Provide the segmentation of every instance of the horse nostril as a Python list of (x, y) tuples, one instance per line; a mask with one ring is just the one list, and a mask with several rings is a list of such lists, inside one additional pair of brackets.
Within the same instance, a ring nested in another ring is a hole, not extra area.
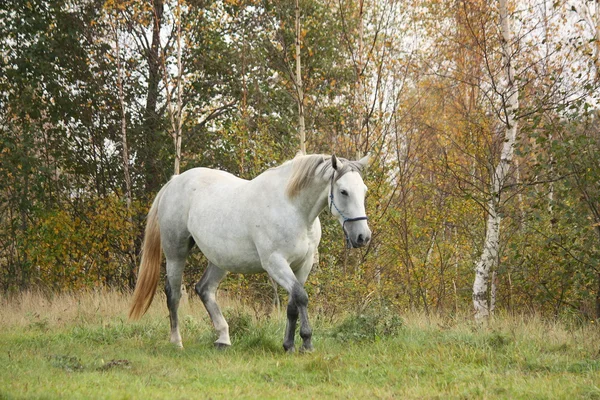
[(363, 235), (361, 234), (359, 234), (357, 239), (357, 243), (361, 244), (365, 242), (364, 239)]

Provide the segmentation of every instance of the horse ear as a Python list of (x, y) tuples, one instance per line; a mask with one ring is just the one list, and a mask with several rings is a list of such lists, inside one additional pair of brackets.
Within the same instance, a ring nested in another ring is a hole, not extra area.
[(334, 153), (331, 158), (331, 162), (333, 169), (337, 171), (343, 167), (343, 165), (341, 161), (337, 159), (337, 158)]
[(362, 167), (363, 170), (366, 170), (369, 166), (371, 162), (371, 157), (368, 153), (367, 155), (360, 159), (358, 162)]

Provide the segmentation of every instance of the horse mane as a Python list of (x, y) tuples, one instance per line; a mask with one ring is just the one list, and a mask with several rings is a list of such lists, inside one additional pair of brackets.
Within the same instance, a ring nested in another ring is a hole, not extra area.
[[(311, 184), (315, 179), (329, 176), (329, 172), (333, 173), (333, 169), (330, 155), (315, 154), (313, 155), (299, 155), (282, 165), (291, 165), (292, 172), (286, 188), (286, 194), (291, 198), (297, 196), (300, 192)], [(363, 165), (355, 161), (351, 161), (337, 157), (338, 161), (343, 165), (342, 168), (338, 168), (335, 178), (336, 181), (345, 174), (352, 171), (357, 172), (362, 175)]]

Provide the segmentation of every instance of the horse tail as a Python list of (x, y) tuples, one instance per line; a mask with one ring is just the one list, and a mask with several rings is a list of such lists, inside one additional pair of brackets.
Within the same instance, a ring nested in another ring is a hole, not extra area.
[(129, 312), (129, 319), (136, 320), (145, 314), (152, 302), (156, 291), (160, 274), (160, 269), (162, 258), (162, 252), (160, 228), (158, 218), (158, 209), (161, 198), (168, 184), (167, 184), (158, 193), (148, 213), (141, 254), (141, 261), (137, 280), (133, 295), (133, 299)]

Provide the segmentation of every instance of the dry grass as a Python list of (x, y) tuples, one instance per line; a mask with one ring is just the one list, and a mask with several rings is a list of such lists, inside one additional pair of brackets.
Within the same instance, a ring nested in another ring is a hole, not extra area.
[[(27, 291), (7, 297), (0, 297), (0, 320), (5, 328), (16, 327), (24, 328), (41, 322), (48, 328), (59, 328), (81, 323), (98, 324), (111, 320), (127, 321), (130, 306), (132, 299), (132, 293), (113, 290), (99, 290), (74, 293), (49, 294), (41, 291)], [(200, 320), (204, 319), (208, 321), (208, 316), (204, 307), (201, 302), (195, 294), (184, 292), (180, 303), (179, 312), (180, 318), (186, 316)], [(218, 300), (223, 310), (248, 313), (256, 321), (270, 312), (265, 307), (251, 308), (244, 306), (237, 301), (229, 298), (225, 294), (220, 294)], [(154, 320), (167, 318), (168, 314), (165, 295), (162, 291), (158, 291), (151, 306), (142, 318), (146, 320)]]
[[(50, 328), (59, 328), (83, 322), (94, 324), (100, 323), (105, 320), (118, 319), (127, 319), (131, 297), (131, 293), (125, 293), (117, 291), (102, 290), (98, 291), (87, 291), (76, 293), (47, 294), (40, 291), (28, 291), (0, 299), (0, 318), (6, 327), (26, 327), (37, 321), (43, 321)], [(164, 316), (166, 310), (164, 294), (158, 293), (154, 302), (148, 311), (147, 317), (152, 319)], [(185, 313), (189, 312), (189, 302), (182, 302), (181, 310)]]
[[(99, 290), (76, 293), (47, 294), (41, 291), (27, 291), (8, 297), (0, 297), (0, 320), (5, 328), (16, 327), (27, 327), (36, 321), (44, 321), (48, 328), (58, 328), (83, 322), (94, 324), (109, 320), (127, 320), (132, 293), (110, 290)], [(577, 342), (578, 345), (588, 347), (600, 342), (600, 326), (593, 321), (568, 327), (561, 321), (545, 319), (538, 315), (519, 315), (513, 316), (502, 314), (482, 324), (474, 322), (470, 316), (465, 314), (451, 317), (435, 315), (428, 315), (418, 312), (406, 312), (401, 315), (405, 325), (418, 330), (452, 331), (456, 333), (489, 332), (503, 332), (514, 337), (527, 337), (535, 341), (553, 343)], [(218, 301), (224, 310), (247, 313), (255, 322), (269, 315), (274, 318), (285, 318), (283, 313), (277, 313), (264, 306), (252, 308), (243, 305), (238, 301), (221, 294)], [(195, 294), (184, 293), (180, 306), (180, 316), (190, 316), (197, 319), (208, 319), (206, 311)], [(168, 314), (165, 295), (159, 291), (144, 318), (151, 320), (165, 318)], [(333, 320), (327, 318), (333, 324), (347, 316), (339, 316)]]

